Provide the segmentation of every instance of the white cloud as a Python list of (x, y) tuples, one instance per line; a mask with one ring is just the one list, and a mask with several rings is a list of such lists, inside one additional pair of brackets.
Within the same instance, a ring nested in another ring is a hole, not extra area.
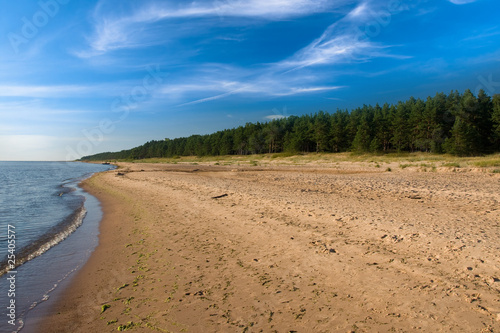
[(354, 62), (365, 62), (372, 58), (381, 57), (387, 57), (405, 59), (409, 57), (404, 56), (394, 55), (387, 52), (390, 46), (382, 45), (375, 42), (364, 33), (366, 26), (376, 18), (384, 17), (386, 20), (388, 13), (383, 7), (380, 8), (375, 5), (370, 6), (368, 2), (363, 2), (355, 8), (342, 19), (334, 23), (327, 28), (320, 37), (304, 48), (289, 58), (277, 63), (276, 67), (286, 71), (294, 71), (307, 67), (323, 65), (330, 65)]
[[(321, 11), (328, 7), (332, 1), (324, 0), (227, 0), (223, 1), (219, 1), (209, 2), (206, 6), (198, 2), (192, 2), (190, 6), (178, 9), (166, 8), (163, 6), (159, 8), (154, 6), (152, 7), (153, 11), (145, 11), (146, 17), (150, 17), (155, 14), (161, 18), (196, 17), (211, 16), (215, 15), (233, 17), (256, 17), (274, 20), (278, 19), (309, 15), (309, 14)], [(337, 1), (337, 5), (340, 2), (346, 2), (345, 1)]]
[(306, 67), (346, 62), (350, 62), (363, 55), (367, 55), (378, 47), (371, 41), (360, 40), (355, 33), (337, 34), (331, 33), (331, 29), (327, 31), (321, 37), (307, 47), (301, 50), (289, 59), (285, 60), (278, 64), (281, 67), (290, 69), (287, 70), (296, 70)]
[(314, 93), (340, 89), (346, 87), (340, 86), (321, 86), (317, 87), (294, 87), (290, 88), (286, 91), (281, 93), (277, 92), (273, 94), (276, 96), (287, 96), (301, 94)]
[(121, 81), (100, 83), (84, 85), (42, 85), (4, 84), (0, 85), (0, 97), (41, 98), (39, 99), (50, 98), (66, 98), (90, 96), (93, 97), (116, 97), (129, 92), (135, 87), (143, 84), (143, 80), (135, 80)]
[(69, 94), (73, 95), (87, 92), (91, 89), (89, 87), (73, 85), (55, 86), (32, 86), (28, 85), (24, 86), (18, 85), (2, 85), (0, 88), (0, 97), (39, 97), (43, 98), (48, 97), (59, 97), (66, 96)]
[[(177, 98), (181, 95), (193, 96), (192, 101), (179, 104), (182, 106), (219, 100), (237, 94), (283, 97), (296, 95), (317, 93), (344, 88), (343, 86), (331, 85), (318, 85), (322, 80), (322, 73), (309, 74), (305, 69), (311, 67), (328, 66), (331, 70), (332, 66), (355, 62), (366, 62), (374, 58), (386, 57), (404, 59), (408, 57), (388, 53), (391, 47), (376, 43), (362, 34), (361, 27), (382, 12), (383, 8), (372, 5), (368, 2), (364, 2), (352, 10), (342, 19), (328, 27), (321, 36), (293, 55), (279, 62), (262, 66), (251, 74), (242, 69), (234, 68), (217, 69), (202, 79), (198, 76), (191, 78), (186, 82), (197, 82), (197, 84), (174, 84), (163, 89), (164, 94)], [(217, 81), (214, 77), (221, 77), (232, 78), (227, 81)], [(200, 97), (208, 93), (212, 93), (207, 97)]]
[(171, 2), (154, 2), (130, 13), (119, 16), (110, 16), (109, 12), (101, 9), (105, 7), (102, 2), (97, 6), (94, 14), (95, 28), (93, 35), (89, 38), (90, 50), (75, 52), (78, 57), (90, 57), (103, 54), (118, 49), (144, 47), (165, 43), (173, 35), (178, 35), (192, 30), (199, 32), (200, 27), (192, 22), (185, 22), (182, 26), (176, 25), (168, 32), (155, 30), (155, 24), (168, 22), (176, 19), (219, 18), (227, 25), (227, 19), (231, 19), (231, 24), (240, 25), (249, 23), (237, 18), (275, 20), (279, 20), (305, 16), (339, 7), (352, 1), (348, 0), (334, 1), (328, 0), (219, 0), (212, 2), (192, 2), (175, 5)]
[(478, 1), (479, 0), (447, 0), (450, 2), (457, 5), (461, 5), (471, 3)]
[(350, 19), (355, 19), (362, 18), (366, 17), (369, 13), (369, 7), (367, 3), (365, 2), (363, 2), (350, 12), (347, 16)]
[[(284, 80), (272, 75), (265, 74), (265, 68), (259, 75), (246, 81), (219, 81), (208, 78), (204, 80), (197, 79), (198, 84), (186, 84), (180, 83), (176, 84), (166, 85), (161, 88), (156, 96), (158, 98), (166, 98), (171, 102), (184, 100), (192, 98), (191, 101), (178, 104), (178, 106), (184, 106), (198, 104), (226, 98), (233, 95), (258, 96), (282, 97), (303, 94), (309, 94), (346, 88), (342, 86), (317, 86), (312, 83), (306, 83), (314, 79), (302, 76)], [(199, 97), (207, 94), (211, 94), (207, 97)], [(188, 78), (187, 81), (193, 81), (193, 78)], [(302, 82), (302, 84), (298, 85), (297, 81)]]
[(198, 104), (202, 103), (216, 100), (224, 98), (235, 94), (239, 92), (237, 91), (231, 91), (226, 93), (209, 97), (200, 99), (193, 101), (181, 104), (178, 106), (184, 106)]
[[(303, 69), (320, 66), (332, 66), (355, 62), (366, 62), (373, 58), (383, 57), (406, 58), (389, 53), (390, 46), (379, 44), (368, 38), (362, 32), (365, 24), (386, 13), (384, 5), (374, 1), (354, 1), (358, 4), (340, 20), (332, 24), (315, 40), (289, 57), (278, 62), (253, 67), (251, 72), (242, 68), (212, 65), (208, 67), (204, 65), (192, 69), (190, 74), (179, 79), (169, 78), (169, 84), (162, 87), (154, 96), (160, 99), (167, 100), (173, 105), (190, 105), (214, 101), (238, 94), (266, 96), (287, 96), (316, 93), (343, 88), (337, 85), (321, 84), (323, 73), (308, 74)], [(108, 17), (109, 13), (97, 8), (95, 16), (101, 19), (96, 27), (96, 34), (91, 38), (92, 54), (100, 54), (116, 49), (149, 45), (159, 41), (147, 30), (155, 23), (184, 18), (228, 17), (233, 18), (255, 18), (273, 20), (309, 15), (318, 11), (332, 10), (346, 4), (353, 4), (348, 0), (334, 1), (293, 0), (289, 1), (281, 0), (226, 0), (213, 2), (195, 2), (183, 3), (175, 7), (171, 2), (154, 2), (142, 7), (131, 15), (120, 15), (116, 17)], [(230, 24), (246, 24), (249, 20), (231, 20)], [(190, 20), (178, 28), (183, 30), (185, 25), (196, 24)], [(170, 38), (163, 33), (161, 41)], [(211, 24), (217, 24), (218, 20), (210, 20)], [(221, 76), (227, 80), (220, 80)]]

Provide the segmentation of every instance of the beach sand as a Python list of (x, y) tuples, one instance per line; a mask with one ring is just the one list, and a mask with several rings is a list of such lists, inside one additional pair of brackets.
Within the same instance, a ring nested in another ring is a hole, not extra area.
[(380, 169), (357, 167), (345, 163), (332, 167), (250, 167), (119, 163), (120, 169), (96, 175), (84, 183), (83, 187), (101, 201), (104, 213), (99, 245), (40, 328), (40, 332), (115, 332), (120, 329), (150, 332), (500, 332), (500, 175), (487, 173), (419, 172), (405, 169), (386, 172)]

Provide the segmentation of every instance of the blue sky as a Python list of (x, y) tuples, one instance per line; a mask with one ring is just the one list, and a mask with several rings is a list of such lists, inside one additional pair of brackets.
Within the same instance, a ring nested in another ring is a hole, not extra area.
[(393, 103), (411, 96), (424, 98), (437, 92), (482, 88), (490, 95), (500, 92), (500, 2), (496, 0), (291, 0), (111, 1), (42, 0), (34, 1), (2, 2), (0, 26), (0, 160), (72, 160), (84, 155), (132, 148), (148, 141), (207, 133), (244, 124), (286, 116), (357, 107), (364, 104)]

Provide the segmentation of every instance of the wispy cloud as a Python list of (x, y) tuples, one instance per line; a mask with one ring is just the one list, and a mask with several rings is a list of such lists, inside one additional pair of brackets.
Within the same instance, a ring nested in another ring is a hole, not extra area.
[(483, 33), (475, 34), (472, 36), (467, 37), (462, 40), (463, 41), (470, 41), (484, 39), (495, 36), (500, 35), (500, 30), (499, 32), (497, 25), (496, 27), (485, 30)]
[(95, 97), (100, 97), (104, 96), (109, 97), (114, 97), (120, 95), (125, 91), (129, 91), (132, 87), (138, 84), (138, 80), (130, 80), (126, 81), (119, 81), (107, 83), (90, 84), (66, 85), (34, 85), (6, 84), (0, 85), (0, 97), (41, 98), (39, 99), (50, 98), (60, 98), (58, 99), (69, 98), (84, 97), (88, 96)]
[[(310, 72), (305, 69), (323, 66), (328, 66), (329, 70), (336, 66), (356, 62), (367, 62), (374, 58), (386, 57), (390, 58), (405, 59), (410, 58), (403, 55), (394, 54), (389, 51), (396, 46), (378, 44), (362, 34), (362, 29), (366, 23), (383, 13), (381, 7), (365, 1), (346, 13), (343, 18), (332, 24), (316, 39), (308, 45), (282, 61), (261, 66), (250, 74), (242, 69), (234, 68), (227, 68), (222, 72), (217, 70), (207, 77), (200, 81), (200, 77), (190, 78), (190, 82), (198, 81), (198, 84), (174, 84), (162, 90), (164, 94), (178, 97), (179, 93), (190, 96), (212, 94), (207, 97), (193, 98), (190, 102), (178, 104), (181, 106), (191, 105), (214, 101), (229, 97), (238, 94), (279, 97), (318, 93), (334, 90), (347, 87), (339, 85), (318, 84), (318, 82), (331, 82), (332, 78), (326, 81), (322, 74), (317, 71)], [(220, 77), (233, 78), (228, 81), (218, 81), (213, 77)]]
[[(118, 49), (145, 47), (162, 43), (176, 35), (190, 30), (189, 24), (184, 23), (182, 27), (173, 24), (169, 32), (165, 33), (165, 29), (157, 30), (154, 25), (171, 22), (177, 19), (221, 18), (225, 25), (229, 22), (223, 18), (231, 19), (231, 25), (237, 25), (248, 24), (248, 21), (242, 21), (237, 18), (272, 20), (280, 20), (306, 16), (340, 7), (351, 1), (347, 0), (334, 1), (328, 0), (222, 0), (224, 1), (194, 2), (184, 3), (180, 5), (171, 2), (150, 1), (137, 10), (132, 10), (128, 13), (110, 16), (109, 11), (101, 10), (105, 5), (106, 1), (102, 1), (96, 8), (94, 15), (95, 26), (93, 34), (88, 38), (90, 50), (80, 51), (74, 53), (81, 57), (90, 57), (103, 54)], [(194, 31), (200, 31), (199, 26), (191, 21)]]
[[(249, 78), (245, 81), (220, 81), (207, 79), (196, 84), (172, 84), (166, 85), (161, 88), (156, 96), (158, 98), (166, 98), (171, 101), (180, 100), (184, 100), (190, 97), (193, 99), (191, 101), (178, 104), (176, 106), (183, 106), (192, 105), (219, 100), (235, 95), (244, 95), (250, 97), (254, 96), (259, 97), (265, 96), (272, 97), (279, 97), (318, 93), (346, 88), (343, 86), (317, 86), (312, 82), (308, 83), (311, 79), (302, 76), (301, 79), (287, 80), (281, 80), (277, 77), (270, 77), (263, 74), (260, 76)], [(201, 96), (209, 94), (208, 97), (192, 97), (190, 96)], [(296, 81), (304, 81), (299, 85)], [(186, 80), (192, 80), (192, 77)]]
[(367, 2), (363, 2), (360, 4), (351, 11), (349, 13), (347, 16), (347, 18), (351, 20), (356, 19), (364, 19), (369, 13), (369, 6)]
[(21, 100), (8, 102), (0, 102), (0, 114), (3, 120), (17, 119), (26, 121), (29, 120), (54, 120), (55, 116), (59, 121), (62, 116), (68, 115), (73, 116), (79, 114), (86, 114), (99, 112), (95, 111), (75, 108), (56, 108), (46, 105), (43, 99), (29, 99), (25, 100)]
[(480, 0), (447, 0), (450, 2), (457, 5), (461, 5), (471, 3), (478, 1)]
[(316, 87), (298, 87), (300, 88), (293, 87), (289, 89), (289, 90), (282, 93), (276, 93), (273, 95), (278, 96), (287, 96), (300, 94), (315, 93), (327, 91), (336, 90), (343, 88), (345, 88), (345, 86), (320, 86)]
[(293, 71), (307, 67), (355, 62), (363, 62), (376, 57), (407, 58), (408, 56), (392, 54), (387, 51), (394, 46), (379, 44), (370, 39), (363, 33), (365, 25), (377, 18), (384, 17), (388, 14), (384, 9), (366, 2), (363, 2), (352, 10), (342, 19), (334, 23), (327, 28), (320, 37), (291, 57), (276, 64), (278, 68), (288, 71)]
[[(202, 64), (198, 64), (201, 68), (179, 80), (172, 79), (154, 97), (167, 98), (172, 102), (178, 101), (178, 106), (192, 105), (220, 100), (238, 94), (278, 97), (318, 93), (346, 87), (329, 84), (317, 84), (325, 81), (320, 79), (321, 73), (309, 74), (302, 70), (310, 67), (333, 66), (356, 62), (365, 62), (381, 57), (407, 58), (390, 52), (394, 47), (377, 43), (363, 35), (362, 29), (366, 23), (383, 14), (381, 4), (374, 1), (360, 1), (353, 7), (353, 1), (343, 0), (334, 2), (327, 0), (316, 1), (310, 0), (252, 0), (248, 1), (236, 0), (226, 0), (213, 2), (193, 2), (174, 6), (173, 2), (149, 2), (128, 15), (121, 13), (115, 16), (110, 16), (109, 11), (101, 10), (108, 1), (101, 1), (94, 14), (96, 21), (95, 33), (90, 39), (91, 50), (87, 55), (103, 54), (116, 49), (143, 47), (157, 43), (163, 43), (171, 37), (163, 33), (159, 39), (152, 28), (155, 24), (184, 19), (211, 18), (215, 17), (228, 18), (242, 18), (266, 20), (276, 20), (309, 15), (320, 11), (331, 10), (350, 4), (351, 9), (345, 12), (343, 17), (330, 25), (318, 38), (292, 55), (278, 62), (258, 65), (250, 74), (242, 68), (233, 68), (227, 70), (202, 73), (205, 69)], [(228, 24), (248, 24), (247, 20), (234, 19)], [(218, 24), (219, 20), (210, 20), (210, 24)], [(226, 81), (220, 81), (219, 77), (225, 77)], [(197, 24), (185, 22), (183, 25)]]
[[(227, 0), (204, 3), (200, 2), (193, 2), (186, 6), (179, 8), (175, 8), (171, 5), (160, 5), (157, 3), (141, 13), (142, 17), (148, 19), (155, 16), (159, 19), (169, 18), (190, 17), (202, 17), (214, 15), (232, 17), (246, 17), (272, 19), (270, 20), (302, 16), (317, 12), (322, 11), (331, 6), (332, 2), (327, 0)], [(347, 1), (336, 1), (338, 3)]]
[(66, 96), (69, 94), (73, 95), (78, 94), (89, 92), (92, 88), (85, 86), (74, 85), (52, 86), (39, 86), (27, 85), (23, 86), (17, 85), (2, 85), (0, 88), (0, 97), (38, 97), (42, 98), (51, 97), (61, 97)]
[(298, 52), (292, 57), (277, 64), (277, 66), (290, 71), (301, 69), (307, 67), (354, 61), (363, 54), (367, 55), (372, 50), (378, 48), (373, 42), (360, 40), (354, 33), (343, 33), (337, 34), (333, 32), (338, 24), (334, 24), (319, 38), (311, 44)]
[(184, 106), (198, 104), (202, 103), (216, 100), (224, 98), (238, 93), (239, 91), (240, 90), (236, 90), (234, 91), (230, 91), (226, 93), (209, 97), (196, 100), (178, 105), (179, 106)]

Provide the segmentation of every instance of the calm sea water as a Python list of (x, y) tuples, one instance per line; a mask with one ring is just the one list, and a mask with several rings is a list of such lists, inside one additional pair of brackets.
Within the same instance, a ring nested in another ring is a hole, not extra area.
[[(0, 275), (0, 306), (2, 310), (0, 320), (0, 332), (25, 332), (36, 331), (33, 327), (37, 317), (43, 317), (43, 309), (49, 307), (46, 301), (58, 292), (74, 271), (81, 267), (97, 244), (98, 224), (101, 217), (100, 207), (97, 200), (79, 188), (77, 184), (94, 173), (109, 170), (113, 166), (96, 164), (55, 162), (0, 162)], [(8, 244), (9, 227), (15, 234), (15, 248), (11, 245), (16, 261), (15, 274), (5, 272), (9, 270), (7, 256), (10, 254)], [(12, 309), (8, 309), (12, 301), (15, 301), (15, 317), (14, 326), (10, 324)]]

